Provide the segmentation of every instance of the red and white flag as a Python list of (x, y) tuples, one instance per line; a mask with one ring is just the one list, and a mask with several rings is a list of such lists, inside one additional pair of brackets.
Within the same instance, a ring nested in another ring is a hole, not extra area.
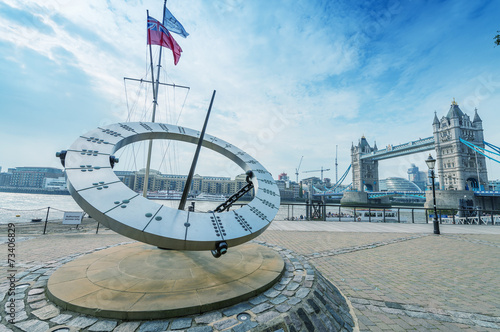
[(180, 58), (182, 50), (170, 33), (161, 23), (152, 17), (148, 16), (147, 28), (148, 30), (148, 44), (161, 46), (166, 47), (172, 50), (173, 55), (174, 59), (174, 65), (176, 65)]

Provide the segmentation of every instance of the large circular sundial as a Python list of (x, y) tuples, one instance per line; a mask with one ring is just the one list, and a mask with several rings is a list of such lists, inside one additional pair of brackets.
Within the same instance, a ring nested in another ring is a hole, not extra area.
[(223, 242), (229, 247), (244, 243), (258, 236), (268, 227), (278, 211), (280, 203), (280, 197), (278, 188), (270, 173), (255, 159), (240, 149), (216, 137), (206, 134), (203, 140), (203, 146), (227, 157), (251, 175), (250, 179), (254, 185), (255, 195), (251, 202), (235, 210), (218, 213), (210, 212), (204, 213), (187, 211), (170, 208), (147, 199), (127, 187), (115, 174), (112, 169), (115, 152), (126, 145), (145, 140), (158, 139), (174, 140), (197, 144), (200, 136), (200, 131), (174, 125), (149, 122), (127, 122), (100, 127), (78, 138), (65, 153), (63, 157), (69, 190), (76, 202), (93, 218), (107, 227), (123, 235), (136, 240), (163, 248), (179, 250), (214, 250)]

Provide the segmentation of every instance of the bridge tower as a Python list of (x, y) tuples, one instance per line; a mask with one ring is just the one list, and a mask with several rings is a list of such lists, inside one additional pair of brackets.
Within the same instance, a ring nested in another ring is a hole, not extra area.
[(378, 161), (370, 158), (365, 159), (361, 159), (361, 156), (367, 154), (378, 151), (378, 149), (375, 142), (373, 149), (369, 144), (364, 136), (359, 141), (357, 146), (352, 145), (351, 149), (352, 181), (352, 188), (360, 192), (364, 192), (365, 190), (372, 191), (379, 191), (378, 178)]
[(482, 121), (478, 114), (476, 108), (473, 120), (471, 121), (469, 116), (461, 111), (458, 104), (453, 100), (449, 112), (439, 120), (435, 113), (433, 124), (433, 130), (439, 181), (439, 188), (442, 190), (462, 190), (482, 188), (488, 188), (488, 181), (485, 157), (469, 148), (464, 144), (460, 142), (460, 138), (480, 147), (484, 147), (484, 139)]

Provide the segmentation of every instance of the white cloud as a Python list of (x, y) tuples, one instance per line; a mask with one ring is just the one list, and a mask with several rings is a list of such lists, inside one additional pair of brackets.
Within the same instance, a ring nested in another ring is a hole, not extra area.
[[(184, 50), (178, 65), (173, 67), (170, 51), (166, 49), (162, 79), (191, 87), (180, 124), (197, 129), (201, 127), (212, 91), (218, 90), (208, 132), (249, 151), (275, 174), (282, 171), (293, 172), (302, 154), (311, 169), (333, 163), (335, 145), (339, 144), (339, 160), (347, 166), (350, 161), (349, 146), (365, 133), (370, 141), (376, 140), (380, 147), (431, 135), (431, 126), (434, 109), (440, 117), (453, 97), (463, 101), (462, 108), (477, 104), (483, 120), (495, 118), (499, 74), (494, 63), (482, 64), (480, 72), (474, 72), (481, 61), (459, 57), (459, 50), (449, 50), (443, 46), (439, 31), (433, 37), (432, 30), (444, 27), (437, 10), (433, 16), (438, 24), (428, 19), (422, 9), (417, 16), (408, 12), (405, 4), (372, 10), (352, 7), (349, 3), (337, 3), (327, 8), (317, 8), (307, 0), (291, 4), (284, 2), (250, 2), (239, 0), (226, 0), (214, 2), (192, 1), (188, 2), (170, 1), (169, 6), (191, 35), (186, 39), (173, 35)], [(148, 74), (145, 20), (147, 7), (151, 9), (150, 15), (160, 19), (161, 7), (157, 1), (100, 1), (38, 0), (34, 1), (6, 0), (7, 5), (32, 14), (35, 19), (53, 30), (51, 34), (33, 24), (23, 24), (15, 20), (0, 20), (0, 39), (16, 45), (20, 49), (29, 48), (57, 63), (63, 71), (68, 66), (75, 66), (87, 74), (95, 91), (110, 102), (101, 108), (110, 110), (95, 122), (107, 123), (127, 119), (122, 76), (138, 77)], [(500, 141), (492, 120), (484, 124), (492, 141)], [(177, 90), (175, 110), (179, 111), (184, 101), (185, 91)], [(465, 19), (458, 11), (447, 23)], [(72, 56), (72, 63), (67, 63), (68, 56), (61, 56), (61, 48)], [(449, 71), (449, 62), (461, 64), (455, 71)], [(141, 100), (137, 108), (151, 106), (150, 101)], [(129, 98), (133, 95), (133, 84), (127, 86)], [(422, 45), (433, 45), (426, 54), (422, 50)], [(474, 69), (463, 70), (472, 61)], [(491, 74), (486, 68), (491, 65)]]

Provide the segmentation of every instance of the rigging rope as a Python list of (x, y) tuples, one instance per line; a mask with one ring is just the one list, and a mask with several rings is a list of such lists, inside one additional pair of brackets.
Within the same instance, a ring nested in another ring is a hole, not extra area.
[[(124, 86), (126, 99), (127, 115), (126, 122), (139, 121), (147, 122), (151, 121), (151, 115), (154, 104), (151, 100), (152, 83), (147, 81), (152, 69), (149, 60), (148, 49), (145, 53), (146, 60), (145, 63), (145, 74), (140, 78), (140, 82), (136, 92), (129, 95), (126, 79), (124, 77)], [(162, 105), (163, 112), (157, 112), (157, 118), (156, 122), (163, 122), (178, 125), (187, 101), (190, 89), (188, 87), (179, 112), (174, 111), (178, 106), (176, 101), (178, 88), (175, 84), (169, 85), (162, 85), (166, 88), (157, 97), (157, 107), (160, 100)], [(160, 153), (155, 154), (160, 160), (157, 170), (167, 173), (178, 174), (177, 143), (170, 140), (166, 142), (163, 140), (154, 143)], [(146, 154), (146, 141), (135, 144), (131, 144), (131, 148), (127, 148), (117, 153), (124, 162), (120, 165), (122, 169), (131, 169), (138, 171), (138, 167), (143, 167), (141, 160), (146, 160), (146, 155), (141, 159), (138, 154)], [(160, 65), (161, 77), (165, 80), (170, 78), (163, 66)], [(158, 52), (156, 51), (153, 57), (158, 58)], [(152, 66), (157, 69), (158, 64)], [(173, 87), (173, 91), (168, 89)], [(183, 85), (179, 87), (186, 88)], [(122, 159), (121, 156), (127, 157)]]
[[(151, 82), (147, 82), (148, 74), (151, 69), (149, 62), (146, 62), (145, 74), (140, 79), (139, 87), (136, 90), (134, 96), (130, 96), (128, 93), (127, 79), (124, 79), (124, 86), (126, 98), (127, 114), (126, 122), (135, 121), (143, 121), (147, 122), (152, 120), (150, 118), (154, 102), (151, 102)], [(131, 145), (131, 149), (125, 149), (119, 152), (122, 155), (131, 155), (131, 158), (121, 158), (123, 161), (127, 160), (129, 164), (128, 165), (122, 164), (127, 170), (126, 166), (131, 166), (133, 163), (133, 169), (137, 171), (138, 169), (138, 154), (145, 148), (145, 142)], [(169, 122), (159, 114), (158, 122)], [(137, 107), (141, 102), (143, 107)], [(168, 147), (166, 153), (168, 152)]]
[[(175, 120), (175, 125), (178, 125), (181, 116), (188, 96), (190, 89), (188, 89), (186, 94), (178, 116), (176, 122)], [(169, 159), (169, 164), (171, 171), (172, 169), (172, 165), (171, 161), (172, 159), (177, 160), (176, 157), (177, 151), (175, 142), (174, 141), (173, 149), (172, 153), (174, 154), (174, 158)], [(169, 149), (172, 142), (173, 141), (169, 141), (168, 144), (167, 148), (164, 153), (160, 164), (161, 165), (163, 164), (166, 157), (166, 155)], [(175, 98), (175, 85), (174, 87), (174, 100)]]

